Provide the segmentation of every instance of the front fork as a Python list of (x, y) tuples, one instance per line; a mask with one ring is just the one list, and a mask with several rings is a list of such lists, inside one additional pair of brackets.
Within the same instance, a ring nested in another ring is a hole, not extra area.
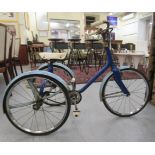
[(121, 78), (120, 70), (114, 65), (113, 64), (112, 69), (114, 76), (114, 80), (115, 80), (117, 84), (120, 88), (125, 95), (126, 93), (126, 96), (129, 96), (130, 94), (128, 90), (124, 84)]

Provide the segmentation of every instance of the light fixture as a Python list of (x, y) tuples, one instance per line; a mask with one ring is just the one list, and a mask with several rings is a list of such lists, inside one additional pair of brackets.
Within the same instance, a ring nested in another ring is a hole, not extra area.
[(152, 25), (152, 22), (148, 23), (151, 25)]
[(122, 17), (122, 20), (127, 20), (131, 19), (136, 15), (133, 13), (131, 13)]
[(112, 13), (111, 11), (109, 14), (110, 16), (114, 14)]
[(68, 23), (67, 22), (66, 27), (69, 27), (71, 25)]

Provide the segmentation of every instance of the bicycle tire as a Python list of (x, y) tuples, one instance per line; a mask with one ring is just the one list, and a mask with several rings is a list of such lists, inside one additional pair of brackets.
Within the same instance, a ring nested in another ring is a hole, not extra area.
[[(39, 74), (32, 74), (34, 75), (29, 75), (23, 76), (14, 81), (8, 88), (4, 96), (3, 103), (4, 108), (6, 115), (8, 119), (13, 125), (15, 127), (21, 131), (28, 134), (33, 135), (46, 135), (56, 131), (57, 130), (65, 123), (69, 115), (71, 106), (70, 101), (69, 95), (68, 91), (62, 83), (57, 80), (46, 75), (41, 74), (37, 75)], [(33, 77), (31, 78), (36, 77), (44, 78), (55, 83), (56, 85), (60, 87), (64, 94), (66, 99), (66, 111), (62, 120), (55, 128), (44, 132), (33, 132), (28, 129), (25, 129), (25, 130), (18, 124), (17, 123), (13, 118), (11, 118), (13, 114), (11, 114), (9, 108), (9, 104), (8, 102), (10, 95), (11, 97), (13, 92), (11, 92), (14, 87), (15, 86), (17, 85), (15, 84), (25, 79), (27, 79)]]
[[(104, 104), (108, 111), (112, 112), (111, 113), (120, 117), (129, 117), (134, 115), (138, 113), (143, 110), (146, 105), (148, 102), (150, 90), (150, 87), (147, 79), (144, 74), (137, 70), (133, 68), (129, 68), (125, 69), (122, 69), (121, 68), (120, 73), (122, 77), (123, 72), (131, 72), (135, 73), (140, 76), (143, 80), (142, 82), (144, 81), (146, 86), (146, 90), (144, 96), (144, 101), (143, 105), (139, 108), (135, 109), (137, 110), (133, 112), (132, 111), (124, 113), (124, 114), (118, 111), (121, 109), (118, 110), (114, 109), (113, 110), (114, 106), (116, 107), (116, 106), (116, 102), (121, 102), (119, 106), (119, 109), (123, 102), (125, 107), (125, 103), (126, 102), (120, 101), (120, 99), (122, 97), (116, 98), (119, 100), (114, 100), (110, 103), (106, 97), (107, 96), (105, 91), (109, 89), (111, 91), (109, 87), (108, 89), (108, 84), (113, 83), (114, 85), (114, 75), (109, 76), (107, 80), (106, 80), (102, 90), (102, 100)], [(128, 89), (130, 88), (131, 89), (131, 85), (132, 85), (134, 84), (136, 87), (135, 81), (137, 80), (137, 84), (138, 82), (138, 80), (140, 81), (141, 79), (137, 79), (136, 78), (136, 77), (134, 74), (135, 78), (134, 81), (133, 81), (128, 82), (128, 85), (131, 84), (130, 86), (128, 86)], [(116, 83), (115, 82), (115, 86), (112, 88), (113, 92), (116, 86), (120, 89)], [(123, 79), (124, 82), (123, 82), (126, 86), (127, 87), (127, 81), (124, 81), (128, 79)], [(139, 102), (132, 98), (132, 99), (134, 102), (134, 103), (138, 104)], [(131, 91), (129, 90), (129, 93), (133, 92), (133, 93), (136, 92), (135, 90)], [(127, 100), (125, 97), (121, 100), (125, 100), (125, 101)], [(126, 106), (132, 106), (129, 104), (127, 104)], [(139, 83), (137, 86), (138, 87), (138, 85), (141, 86)], [(135, 96), (137, 95), (133, 96), (132, 97), (137, 97)], [(127, 77), (131, 79), (131, 77)], [(111, 93), (112, 95), (115, 93)], [(130, 101), (131, 103), (131, 99), (130, 97)], [(113, 105), (111, 104), (115, 104), (115, 105)], [(131, 82), (135, 82), (134, 83), (133, 83)], [(111, 86), (110, 84), (109, 86)], [(139, 93), (138, 91), (137, 93)], [(131, 95), (129, 96), (131, 97)], [(133, 106), (132, 104), (133, 107), (136, 105)], [(133, 102), (132, 103), (133, 105)]]

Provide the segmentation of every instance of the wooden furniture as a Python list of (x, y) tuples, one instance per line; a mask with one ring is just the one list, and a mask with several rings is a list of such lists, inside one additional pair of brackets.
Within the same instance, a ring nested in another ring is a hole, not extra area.
[(15, 40), (15, 35), (9, 31), (9, 28), (7, 31), (6, 47), (6, 62), (7, 68), (9, 72), (10, 78), (13, 79), (15, 77), (13, 65), (12, 57), (14, 48)]
[(77, 58), (78, 60), (78, 54), (77, 50), (75, 46), (77, 44), (79, 44), (81, 39), (68, 39), (69, 43), (68, 42), (70, 49), (70, 53), (69, 58), (68, 65), (71, 69), (72, 66), (77, 64), (78, 62)]
[(97, 67), (97, 51), (94, 47), (94, 44), (96, 44), (96, 42), (100, 41), (97, 39), (87, 39), (85, 40), (87, 43), (87, 49), (88, 47), (87, 56), (87, 62), (88, 66), (93, 64), (93, 60), (95, 63), (95, 67)]
[(21, 41), (20, 38), (16, 38), (15, 40), (14, 51), (13, 56), (12, 60), (13, 58), (13, 63), (16, 76), (18, 75), (17, 71), (16, 66), (19, 65), (21, 70), (21, 73), (23, 73), (23, 70), (21, 60), (19, 58), (19, 53)]
[(42, 43), (38, 44), (35, 44), (29, 45), (29, 49), (30, 51), (29, 52), (30, 56), (31, 68), (32, 68), (34, 64), (35, 68), (37, 63), (42, 63), (43, 62), (39, 55), (40, 52), (43, 52), (44, 46), (44, 44)]
[(7, 27), (4, 25), (0, 23), (0, 73), (3, 73), (4, 78), (6, 85), (9, 83), (9, 79), (7, 71), (6, 60), (6, 46), (7, 32)]
[[(117, 46), (117, 49), (120, 49), (121, 47), (121, 45), (123, 41), (121, 40), (111, 40), (111, 45), (114, 46), (112, 45)], [(108, 41), (104, 40), (105, 47), (106, 46), (108, 46)]]
[(29, 64), (28, 53), (28, 48), (26, 44), (21, 44), (19, 50), (19, 56), (18, 56), (21, 63), (21, 65), (28, 65)]
[(44, 62), (46, 61), (55, 62), (59, 61), (57, 62), (65, 63), (63, 62), (69, 58), (67, 58), (68, 54), (68, 44), (66, 43), (57, 43), (56, 49), (57, 47), (57, 49), (63, 51), (61, 52), (38, 52), (39, 55), (42, 61)]
[(152, 31), (151, 40), (151, 49), (149, 54), (150, 54), (149, 58), (148, 73), (148, 78), (150, 86), (151, 91), (150, 95), (150, 99), (152, 104), (155, 105), (155, 49), (154, 51), (155, 47), (155, 13), (153, 13)]
[(68, 39), (68, 40), (70, 44), (72, 49), (76, 48), (75, 47), (75, 43), (79, 43), (81, 39)]
[[(47, 40), (51, 41), (50, 46), (53, 53), (54, 51), (54, 50), (56, 47), (56, 43), (64, 40), (61, 38), (50, 38)], [(59, 52), (60, 52), (60, 51), (59, 50)]]

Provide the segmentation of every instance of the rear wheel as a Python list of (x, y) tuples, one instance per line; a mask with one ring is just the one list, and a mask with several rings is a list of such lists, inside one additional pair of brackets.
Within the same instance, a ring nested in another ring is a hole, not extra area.
[(130, 94), (131, 95), (127, 96), (122, 92), (117, 84), (114, 79), (114, 75), (112, 74), (106, 81), (102, 91), (102, 98), (103, 102), (108, 110), (112, 113), (118, 116), (125, 117), (134, 115), (140, 112), (145, 106), (147, 104), (150, 91), (148, 82), (146, 78), (142, 73), (137, 70), (132, 68), (127, 68), (129, 69), (124, 69), (120, 70), (121, 78), (124, 84), (128, 90)]
[[(41, 135), (48, 134), (57, 130), (58, 129), (64, 124), (68, 117), (70, 112), (70, 101), (67, 89), (57, 80), (51, 78), (51, 77), (45, 75), (39, 74), (41, 75), (30, 75), (24, 76), (18, 79), (11, 84), (8, 88), (3, 101), (6, 114), (11, 123), (17, 128), (26, 133), (36, 135)], [(44, 89), (41, 91), (43, 85), (44, 85)]]
[[(54, 66), (53, 64), (53, 73), (57, 75), (67, 82), (68, 86), (69, 86), (70, 90), (75, 90), (76, 84), (73, 82), (71, 82), (73, 78), (76, 78), (74, 77), (73, 77), (71, 73), (63, 68), (59, 66)], [(39, 69), (40, 70), (48, 71), (48, 66), (45, 66)]]

